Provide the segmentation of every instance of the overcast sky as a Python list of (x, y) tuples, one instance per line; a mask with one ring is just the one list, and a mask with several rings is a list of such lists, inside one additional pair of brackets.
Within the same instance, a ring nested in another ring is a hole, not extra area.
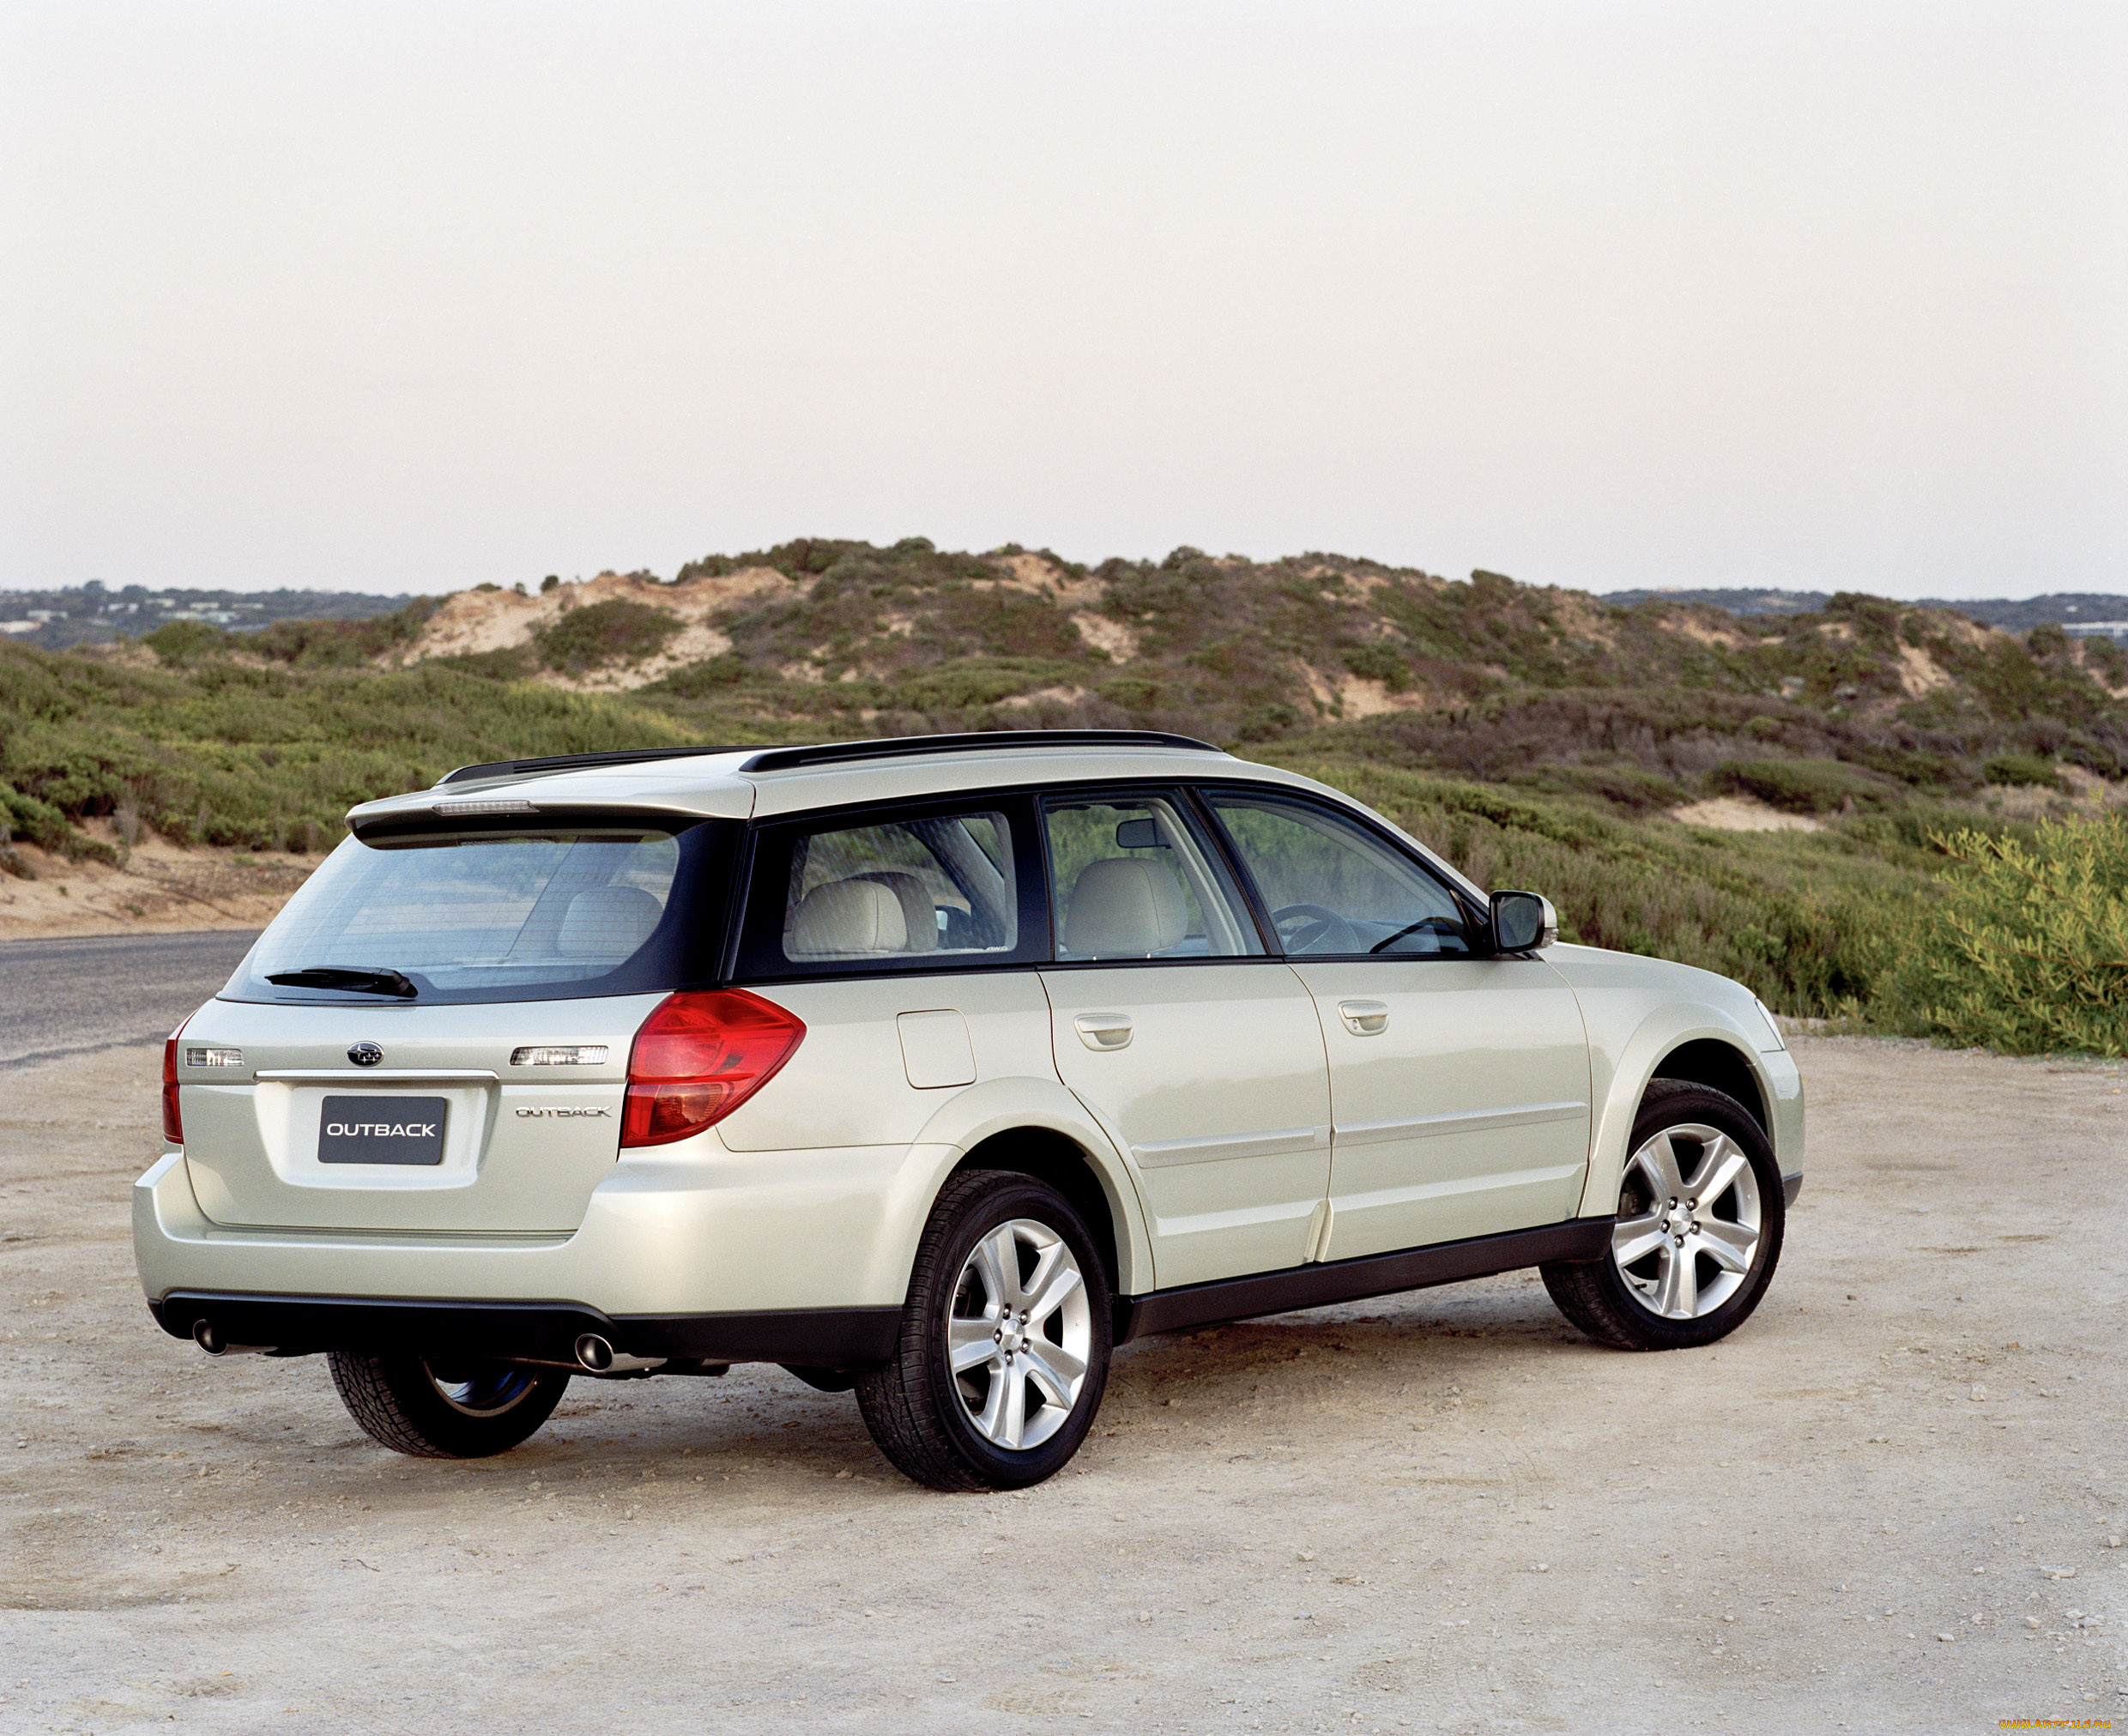
[(1967, 596), (2128, 588), (2128, 6), (2118, 4), (595, 4), (0, 3), (0, 588), (82, 583), (424, 590), (648, 566), (813, 534), (1155, 557), (1179, 542), (1262, 556), (1317, 548), (1575, 586), (1756, 585)]

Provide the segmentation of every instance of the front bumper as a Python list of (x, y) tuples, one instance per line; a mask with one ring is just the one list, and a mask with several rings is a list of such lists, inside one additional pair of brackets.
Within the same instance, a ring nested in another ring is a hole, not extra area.
[(623, 1157), (595, 1194), (573, 1233), (485, 1235), (233, 1227), (212, 1223), (198, 1207), (181, 1152), (169, 1151), (134, 1187), (134, 1241), (144, 1293), (166, 1329), (182, 1336), (207, 1318), (229, 1343), (298, 1349), (386, 1349), (446, 1345), (469, 1352), (540, 1357), (594, 1330), (631, 1355), (837, 1364), (868, 1358), (904, 1303), (916, 1241), (937, 1187), (960, 1154), (952, 1146), (880, 1146), (733, 1154), (707, 1136), (656, 1155)]

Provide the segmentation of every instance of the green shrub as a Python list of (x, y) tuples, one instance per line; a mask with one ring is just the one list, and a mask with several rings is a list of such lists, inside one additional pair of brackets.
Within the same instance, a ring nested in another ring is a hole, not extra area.
[(142, 636), (142, 642), (153, 650), (163, 663), (179, 668), (189, 667), (204, 656), (225, 653), (239, 646), (239, 637), (204, 622), (187, 620), (172, 620)]
[(1889, 793), (1885, 782), (1843, 762), (1828, 759), (1799, 759), (1726, 762), (1716, 767), (1709, 780), (1717, 790), (1749, 795), (1786, 812), (1820, 814), (1881, 804)]
[(2041, 822), (2033, 844), (1967, 830), (1938, 838), (1956, 866), (1941, 877), (1894, 979), (1891, 990), (1914, 1028), (1952, 1041), (2026, 1054), (2067, 1050), (2118, 1057), (2128, 1052), (2128, 817), (2117, 812), (2093, 822)]
[(2039, 755), (2005, 751), (1984, 761), (1981, 772), (1988, 783), (2006, 786), (2029, 786), (2059, 790), (2065, 787), (2052, 761)]
[(535, 637), (541, 654), (549, 668), (570, 673), (580, 673), (618, 662), (634, 662), (656, 654), (682, 626), (677, 616), (630, 599), (618, 597), (574, 609), (540, 630)]
[(655, 685), (656, 690), (681, 699), (700, 699), (739, 685), (748, 673), (746, 660), (736, 653), (728, 652), (674, 670)]
[(1637, 815), (1655, 813), (1685, 803), (1690, 799), (1687, 791), (1673, 779), (1631, 765), (1546, 766), (1514, 781), (1542, 792), (1594, 795), (1614, 806)]
[(1389, 644), (1378, 641), (1345, 648), (1340, 655), (1345, 668), (1357, 676), (1381, 681), (1387, 691), (1399, 693), (1409, 687), (1411, 671), (1408, 660)]

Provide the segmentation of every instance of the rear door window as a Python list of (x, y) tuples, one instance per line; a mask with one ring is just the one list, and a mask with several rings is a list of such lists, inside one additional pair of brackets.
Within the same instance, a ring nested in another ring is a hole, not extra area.
[(1179, 799), (1163, 794), (1097, 795), (1059, 793), (1043, 801), (1044, 830), (1056, 903), (1058, 963), (1131, 959), (1172, 959), (1261, 956), (1265, 947), (1230, 880), (1187, 819)]
[(1039, 881), (1013, 816), (1025, 803), (982, 801), (964, 806), (931, 806), (763, 829), (758, 836), (749, 912), (741, 947), (741, 973), (758, 977), (961, 968), (1033, 961), (1043, 956), (1047, 937), (1037, 898), (1030, 909), (1030, 892)]

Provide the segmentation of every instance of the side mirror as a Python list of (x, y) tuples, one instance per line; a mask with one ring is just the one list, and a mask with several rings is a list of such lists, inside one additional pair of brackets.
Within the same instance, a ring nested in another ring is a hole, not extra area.
[(1495, 892), (1490, 898), (1490, 916), (1495, 950), (1504, 953), (1541, 949), (1555, 943), (1557, 938), (1557, 912), (1548, 900), (1539, 895), (1521, 890)]

